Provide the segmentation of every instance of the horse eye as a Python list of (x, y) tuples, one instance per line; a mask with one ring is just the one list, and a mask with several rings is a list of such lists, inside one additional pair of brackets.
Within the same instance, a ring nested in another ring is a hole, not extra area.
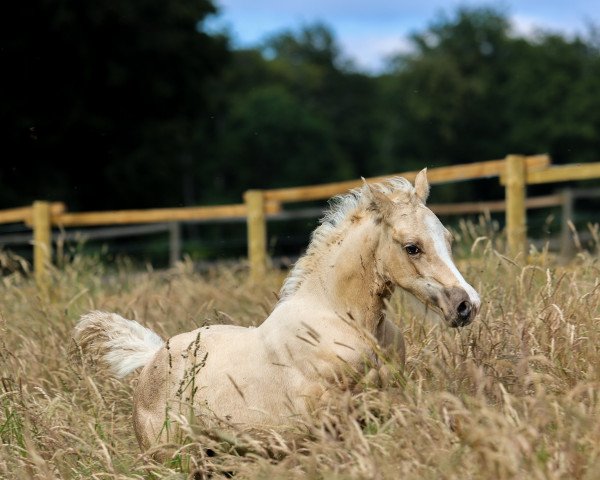
[(405, 249), (408, 254), (412, 256), (418, 255), (421, 251), (419, 247), (413, 244), (412, 244), (405, 246)]

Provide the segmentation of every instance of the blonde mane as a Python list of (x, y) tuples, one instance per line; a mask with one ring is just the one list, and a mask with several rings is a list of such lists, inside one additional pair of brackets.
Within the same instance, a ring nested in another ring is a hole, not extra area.
[(320, 252), (324, 251), (326, 246), (332, 244), (331, 240), (335, 235), (339, 235), (343, 230), (344, 220), (368, 208), (369, 196), (366, 192), (369, 188), (377, 190), (392, 198), (397, 203), (406, 203), (417, 197), (414, 188), (409, 181), (402, 177), (393, 177), (383, 182), (366, 185), (353, 189), (348, 193), (334, 197), (329, 201), (329, 207), (320, 221), (320, 225), (313, 231), (310, 242), (304, 255), (300, 257), (285, 280), (279, 294), (280, 303), (297, 291), (305, 277), (313, 270), (315, 262)]

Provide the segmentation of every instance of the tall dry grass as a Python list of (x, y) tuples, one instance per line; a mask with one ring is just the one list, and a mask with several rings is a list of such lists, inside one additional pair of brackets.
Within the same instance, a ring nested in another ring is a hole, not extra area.
[(200, 431), (180, 418), (186, 437), (169, 462), (159, 463), (139, 452), (131, 422), (131, 397), (136, 375), (122, 381), (111, 379), (68, 357), (71, 329), (81, 313), (100, 308), (138, 319), (165, 337), (209, 323), (260, 324), (273, 305), (283, 275), (272, 271), (263, 286), (248, 286), (244, 269), (217, 268), (206, 274), (195, 273), (190, 262), (168, 271), (134, 273), (125, 263), (111, 271), (93, 259), (77, 256), (53, 273), (53, 286), (49, 294), (41, 294), (7, 255), (1, 257), (5, 270), (15, 269), (0, 280), (0, 477), (13, 479), (50, 478), (142, 478), (165, 479), (234, 476), (238, 478), (309, 478), (342, 479), (350, 478), (417, 479), (600, 478), (600, 264), (597, 256), (583, 252), (566, 265), (560, 265), (545, 252), (533, 254), (530, 265), (523, 268), (498, 253), (489, 239), (472, 240), (479, 235), (477, 227), (463, 225), (464, 245), (476, 244), (459, 266), (484, 299), (481, 314), (472, 326), (454, 331), (425, 316), (410, 298), (397, 294), (391, 300), (388, 311), (406, 333), (407, 363), (403, 372), (397, 372), (385, 388), (342, 393), (320, 415), (290, 435), (271, 432)]

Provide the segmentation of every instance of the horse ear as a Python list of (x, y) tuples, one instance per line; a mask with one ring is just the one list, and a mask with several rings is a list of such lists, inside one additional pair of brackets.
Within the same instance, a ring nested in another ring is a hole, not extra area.
[(429, 195), (430, 188), (429, 183), (427, 177), (427, 168), (424, 168), (417, 174), (414, 185), (417, 196), (421, 199), (423, 203), (426, 203), (427, 199)]
[(366, 182), (365, 178), (362, 178), (366, 194), (369, 201), (368, 209), (376, 213), (380, 219), (386, 218), (391, 215), (394, 208), (394, 203), (383, 193)]

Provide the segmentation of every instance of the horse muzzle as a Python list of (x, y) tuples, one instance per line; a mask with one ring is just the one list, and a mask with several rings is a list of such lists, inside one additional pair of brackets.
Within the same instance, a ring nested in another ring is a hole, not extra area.
[(476, 316), (480, 306), (480, 301), (478, 296), (475, 298), (464, 289), (460, 287), (450, 287), (444, 289), (444, 293), (442, 296), (442, 305), (440, 305), (446, 321), (450, 327), (455, 328), (462, 327), (470, 324)]

